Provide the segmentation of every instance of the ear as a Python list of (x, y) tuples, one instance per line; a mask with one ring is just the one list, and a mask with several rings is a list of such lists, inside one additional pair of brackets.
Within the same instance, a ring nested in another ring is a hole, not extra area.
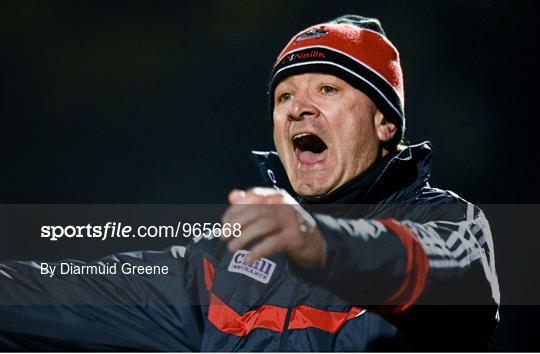
[(379, 140), (384, 143), (391, 141), (396, 133), (397, 129), (396, 125), (385, 118), (383, 113), (377, 110), (374, 116), (375, 129), (376, 129)]

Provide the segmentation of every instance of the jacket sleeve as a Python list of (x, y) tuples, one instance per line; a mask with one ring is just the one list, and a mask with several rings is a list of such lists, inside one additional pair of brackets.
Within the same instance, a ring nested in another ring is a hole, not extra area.
[(406, 211), (401, 210), (388, 217), (365, 219), (336, 218), (322, 214), (314, 214), (318, 226), (327, 244), (326, 264), (320, 269), (308, 271), (290, 263), (296, 274), (318, 285), (325, 287), (352, 305), (360, 305), (384, 314), (402, 314), (399, 320), (401, 324), (408, 323), (405, 314), (423, 310), (429, 307), (456, 306), (485, 305), (486, 314), (494, 323), (500, 298), (494, 258), (493, 246), (489, 224), (482, 211), (472, 204), (459, 200), (457, 204), (432, 206), (418, 205)]
[[(160, 252), (136, 252), (119, 254), (88, 263), (70, 260), (48, 264), (57, 267), (56, 274), (52, 277), (41, 273), (40, 264), (33, 262), (21, 262), (11, 261), (0, 264), (0, 347), (21, 350), (29, 349), (50, 350), (139, 350), (162, 351), (193, 351), (199, 349), (203, 323), (199, 306), (197, 307), (195, 270), (186, 259), (186, 247), (175, 246)], [(90, 265), (116, 267), (116, 274), (59, 274), (61, 263), (83, 266)], [(133, 266), (168, 267), (167, 274), (148, 274), (144, 275), (124, 274), (121, 267), (125, 264)]]

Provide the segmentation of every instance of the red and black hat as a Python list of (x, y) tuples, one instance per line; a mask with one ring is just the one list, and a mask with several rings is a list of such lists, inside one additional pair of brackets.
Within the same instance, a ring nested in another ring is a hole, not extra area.
[(404, 95), (403, 78), (398, 51), (386, 37), (379, 20), (355, 15), (346, 15), (329, 22), (312, 26), (296, 34), (289, 42), (278, 57), (273, 67), (270, 81), (269, 94), (272, 108), (274, 90), (278, 83), (289, 76), (309, 72), (318, 72), (332, 74), (344, 80), (370, 97), (380, 111), (399, 128), (394, 140), (398, 142), (402, 139), (405, 128)]

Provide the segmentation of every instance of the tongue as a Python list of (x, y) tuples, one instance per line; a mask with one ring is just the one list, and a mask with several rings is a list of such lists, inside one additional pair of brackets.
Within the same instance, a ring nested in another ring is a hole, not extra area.
[(316, 153), (309, 151), (300, 151), (297, 153), (298, 159), (301, 163), (303, 163), (312, 164), (323, 160), (325, 156), (324, 151), (321, 153)]

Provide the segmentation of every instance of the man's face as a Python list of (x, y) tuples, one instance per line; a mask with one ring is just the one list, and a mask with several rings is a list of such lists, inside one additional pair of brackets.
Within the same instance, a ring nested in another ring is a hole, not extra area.
[(274, 130), (274, 140), (278, 154), (285, 168), (290, 181), (296, 193), (305, 196), (323, 196), (338, 188), (367, 169), (375, 160), (379, 154), (380, 142), (377, 132), (376, 117), (383, 117), (372, 101), (364, 94), (344, 81), (332, 75), (312, 73), (291, 76), (279, 83), (274, 92), (274, 108), (273, 112)]

